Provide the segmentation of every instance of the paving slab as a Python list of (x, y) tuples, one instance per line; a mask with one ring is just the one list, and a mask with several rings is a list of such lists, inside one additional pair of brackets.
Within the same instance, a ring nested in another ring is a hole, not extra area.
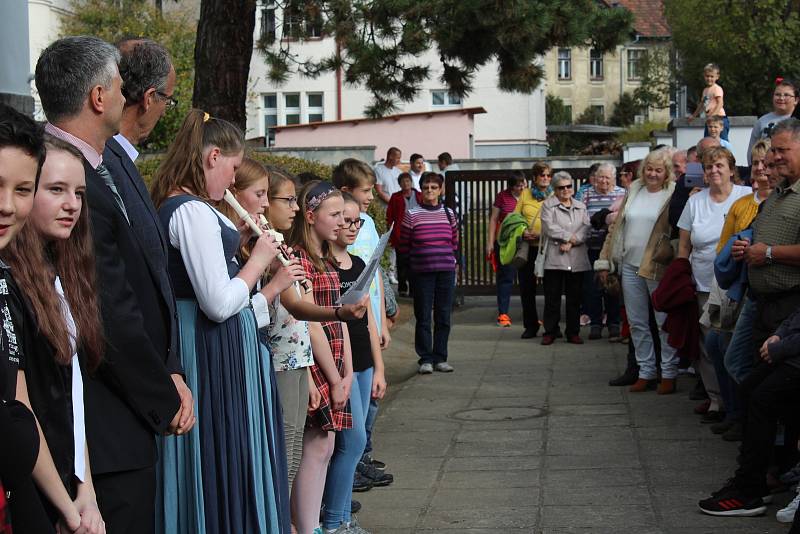
[(627, 346), (602, 339), (577, 346), (560, 341), (543, 348), (539, 339), (520, 340), (520, 307), (512, 307), (513, 327), (505, 329), (494, 326), (494, 299), (466, 298), (466, 305), (454, 313), (449, 354), (455, 373), (416, 376), (416, 357), (413, 353), (413, 322), (394, 331), (393, 347), (386, 357), (392, 383), (379, 415), (374, 434), (374, 457), (386, 462), (396, 481), (392, 486), (354, 495), (364, 505), (358, 519), (361, 526), (376, 534), (459, 533), (564, 534), (568, 533), (705, 534), (777, 534), (789, 530), (774, 519), (774, 512), (792, 498), (790, 494), (778, 495), (766, 516), (755, 518), (719, 518), (702, 515), (696, 508), (697, 501), (719, 487), (733, 472), (738, 447), (713, 435), (691, 411), (696, 404), (687, 397), (696, 379), (680, 376), (676, 395), (630, 394), (626, 388), (608, 387), (607, 382), (624, 368)]

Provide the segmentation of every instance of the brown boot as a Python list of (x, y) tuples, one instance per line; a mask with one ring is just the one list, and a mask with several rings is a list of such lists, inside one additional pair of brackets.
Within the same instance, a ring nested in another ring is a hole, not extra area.
[(672, 379), (662, 378), (660, 383), (657, 389), (657, 394), (662, 395), (671, 394), (676, 391), (676, 379)]
[(649, 380), (640, 378), (629, 388), (629, 392), (638, 393), (647, 391), (651, 386), (654, 382), (654, 380)]

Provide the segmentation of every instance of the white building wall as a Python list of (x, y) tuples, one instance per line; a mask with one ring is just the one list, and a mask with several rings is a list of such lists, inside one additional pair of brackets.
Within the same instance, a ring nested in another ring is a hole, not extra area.
[[(484, 107), (488, 113), (475, 116), (474, 157), (544, 156), (546, 152), (545, 98), (543, 86), (530, 95), (502, 92), (497, 87), (497, 65), (493, 62), (476, 72), (473, 91), (457, 106), (433, 106), (431, 91), (446, 89), (439, 79), (441, 71), (438, 55), (434, 49), (420, 57), (420, 62), (431, 66), (431, 76), (423, 83), (416, 99), (407, 103), (399, 103), (397, 113), (403, 113), (472, 107)], [(248, 137), (265, 137), (263, 94), (277, 93), (278, 125), (286, 124), (282, 96), (288, 93), (300, 93), (301, 116), (306, 116), (303, 108), (307, 93), (324, 93), (324, 121), (337, 120), (337, 85), (335, 73), (327, 73), (316, 79), (309, 79), (293, 74), (285, 84), (275, 85), (269, 81), (263, 55), (254, 49), (250, 70), (251, 88), (249, 92), (247, 131)], [(364, 118), (364, 110), (371, 100), (371, 94), (365, 88), (343, 85), (341, 119)], [(333, 39), (325, 39), (290, 43), (290, 49), (304, 57), (317, 58), (334, 53)], [(260, 13), (256, 25), (256, 39), (260, 34)]]
[(29, 28), (30, 61), (31, 83), (31, 93), (35, 99), (34, 117), (38, 120), (45, 120), (33, 79), (36, 63), (42, 51), (59, 36), (62, 16), (69, 13), (69, 0), (28, 0)]

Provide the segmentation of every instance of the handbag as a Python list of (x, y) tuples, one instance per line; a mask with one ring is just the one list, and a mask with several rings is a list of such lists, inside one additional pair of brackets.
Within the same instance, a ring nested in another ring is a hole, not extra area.
[(538, 278), (543, 278), (545, 269), (545, 263), (548, 241), (549, 241), (546, 236), (542, 238), (541, 237), (539, 242), (538, 253), (534, 265), (534, 275)]
[(529, 242), (524, 240), (521, 237), (517, 239), (516, 251), (510, 263), (511, 266), (518, 270), (527, 265), (530, 248)]

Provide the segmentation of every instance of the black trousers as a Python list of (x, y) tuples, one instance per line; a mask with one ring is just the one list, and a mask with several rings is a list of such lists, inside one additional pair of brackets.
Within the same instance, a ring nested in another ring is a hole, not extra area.
[(539, 320), (536, 303), (536, 299), (537, 279), (534, 273), (534, 269), (536, 258), (538, 254), (538, 247), (532, 242), (529, 249), (528, 261), (518, 272), (519, 288), (523, 314), (523, 325), (525, 330), (539, 331)]
[(759, 497), (766, 495), (766, 476), (772, 456), (778, 419), (783, 416), (787, 423), (787, 430), (785, 438), (792, 448), (796, 447), (796, 429), (797, 408), (800, 403), (800, 369), (785, 363), (771, 364), (761, 361), (741, 384), (740, 390), (748, 406), (744, 424), (743, 441), (740, 449), (739, 466), (735, 475), (737, 487), (750, 496)]
[(561, 333), (559, 324), (561, 313), (561, 294), (566, 295), (566, 322), (565, 337), (579, 336), (580, 328), (580, 306), (584, 273), (560, 270), (545, 270), (544, 283), (545, 304), (544, 309), (544, 323), (545, 335), (560, 337)]
[(154, 466), (144, 469), (105, 474), (94, 474), (93, 479), (99, 508), (106, 525), (107, 534), (149, 534), (155, 531), (156, 476)]

